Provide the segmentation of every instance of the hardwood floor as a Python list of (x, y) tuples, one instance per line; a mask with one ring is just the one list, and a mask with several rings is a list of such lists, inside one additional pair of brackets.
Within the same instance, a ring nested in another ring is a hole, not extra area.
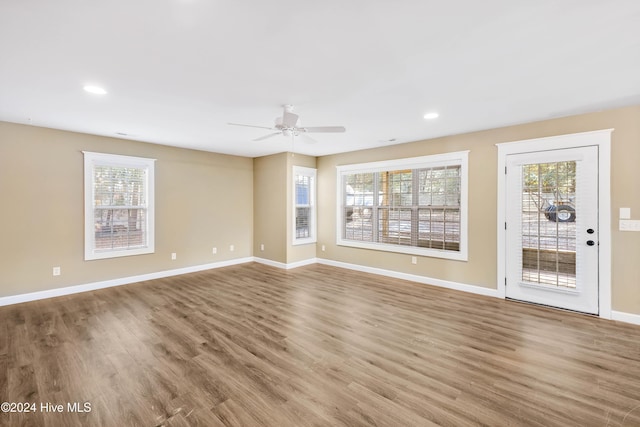
[[(289, 426), (640, 426), (640, 327), (550, 309), (469, 294), (320, 265), (286, 271), (257, 264), (247, 264), (0, 308), (0, 401), (37, 403), (36, 413), (0, 413), (0, 426)], [(63, 413), (42, 413), (39, 405), (46, 402), (65, 405)], [(68, 412), (67, 402), (90, 403), (90, 413)]]

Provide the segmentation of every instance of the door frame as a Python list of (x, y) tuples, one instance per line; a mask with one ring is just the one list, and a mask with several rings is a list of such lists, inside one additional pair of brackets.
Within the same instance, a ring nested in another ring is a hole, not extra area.
[(543, 151), (591, 146), (598, 146), (598, 190), (599, 202), (598, 206), (599, 256), (598, 280), (599, 284), (599, 317), (611, 319), (611, 188), (610, 166), (611, 162), (611, 134), (614, 129), (601, 130), (531, 139), (496, 144), (498, 153), (497, 236), (498, 242), (497, 265), (497, 290), (499, 298), (506, 299), (506, 232), (505, 228), (506, 218), (506, 161), (508, 155), (529, 153)]

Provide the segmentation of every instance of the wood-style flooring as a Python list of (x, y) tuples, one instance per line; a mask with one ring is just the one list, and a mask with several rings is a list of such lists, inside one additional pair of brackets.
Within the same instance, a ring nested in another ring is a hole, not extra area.
[[(37, 403), (35, 413), (0, 413), (0, 426), (477, 426), (640, 426), (640, 327), (556, 310), (470, 294), (316, 264), (288, 271), (252, 263), (0, 308), (0, 402)], [(90, 403), (91, 412), (69, 413), (68, 402)], [(65, 404), (64, 413), (42, 413), (41, 403)]]

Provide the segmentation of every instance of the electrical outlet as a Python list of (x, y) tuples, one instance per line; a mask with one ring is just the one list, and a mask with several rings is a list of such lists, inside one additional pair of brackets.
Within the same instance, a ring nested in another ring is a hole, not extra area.
[(233, 252), (235, 249), (234, 245), (230, 245), (230, 249), (229, 247), (230, 252)]
[(413, 264), (417, 264), (417, 258), (416, 256), (412, 256), (411, 259), (411, 263)]
[(326, 248), (325, 245), (322, 245), (321, 247), (321, 251), (323, 251), (324, 252)]
[(215, 247), (213, 247), (212, 252), (212, 254), (215, 254), (213, 255), (217, 254), (217, 248)]
[(260, 245), (260, 250), (263, 251), (264, 251), (265, 247), (265, 245), (263, 244)]
[(175, 253), (171, 253), (171, 258), (172, 260), (176, 260), (177, 258), (177, 254)]
[(61, 274), (61, 268), (59, 267), (53, 267), (53, 276), (60, 276)]
[(631, 209), (629, 208), (620, 208), (619, 213), (619, 219), (623, 220), (624, 219), (631, 219)]

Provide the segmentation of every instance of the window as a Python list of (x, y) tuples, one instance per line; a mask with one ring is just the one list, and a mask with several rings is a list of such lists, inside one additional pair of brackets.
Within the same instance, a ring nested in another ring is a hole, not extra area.
[(90, 260), (151, 253), (154, 252), (154, 160), (143, 158), (96, 153), (84, 152), (85, 188), (85, 260)]
[(337, 244), (347, 246), (461, 260), (467, 260), (467, 173), (468, 151), (381, 162), (338, 166), (338, 226)]
[(312, 243), (316, 243), (316, 206), (315, 202), (316, 184), (316, 169), (295, 166), (293, 167), (294, 185), (294, 234), (293, 245)]

